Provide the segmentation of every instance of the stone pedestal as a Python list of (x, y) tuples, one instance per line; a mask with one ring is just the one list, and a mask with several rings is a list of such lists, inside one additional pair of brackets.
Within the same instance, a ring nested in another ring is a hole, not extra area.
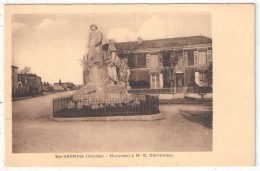
[(127, 91), (123, 85), (116, 85), (106, 86), (106, 87), (102, 89), (98, 89), (96, 86), (92, 85), (86, 85), (80, 89), (74, 94), (73, 99), (74, 102), (81, 101), (88, 99), (105, 99), (109, 98), (111, 99), (115, 98), (119, 98), (130, 97), (131, 96)]

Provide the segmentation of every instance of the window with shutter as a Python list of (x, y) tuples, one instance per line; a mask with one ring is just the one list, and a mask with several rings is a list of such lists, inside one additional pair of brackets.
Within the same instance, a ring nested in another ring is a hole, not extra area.
[(187, 52), (183, 52), (183, 65), (187, 65), (188, 63), (188, 53)]
[(194, 64), (194, 55), (190, 53), (189, 55), (188, 53), (188, 66), (193, 66)]
[(151, 79), (150, 77), (151, 82), (150, 87), (153, 88), (160, 88), (160, 78), (161, 80), (162, 79), (162, 75), (161, 74), (161, 78), (159, 76), (159, 74), (155, 74), (151, 75)]
[(151, 68), (155, 68), (158, 67), (158, 55), (152, 54), (154, 55), (150, 55), (150, 64)]
[(206, 61), (207, 56), (206, 52), (202, 51), (204, 52), (199, 52), (198, 55), (198, 65), (206, 65), (207, 63), (207, 59)]
[(212, 63), (212, 51), (211, 50), (207, 50), (207, 64)]
[(179, 65), (183, 65), (183, 57), (179, 57), (178, 59), (178, 63)]
[(150, 54), (147, 54), (146, 57), (146, 64), (147, 68), (148, 68), (152, 67), (150, 65)]
[(158, 54), (147, 54), (146, 57), (146, 61), (147, 65), (146, 63), (147, 68), (153, 68), (162, 67), (163, 65), (163, 59), (161, 55), (159, 57)]
[(198, 65), (198, 51), (194, 51), (194, 65)]
[(163, 56), (161, 55), (159, 55), (159, 67), (163, 67)]

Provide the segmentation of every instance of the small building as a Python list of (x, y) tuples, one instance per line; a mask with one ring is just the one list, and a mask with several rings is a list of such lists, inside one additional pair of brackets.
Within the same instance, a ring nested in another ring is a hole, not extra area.
[(75, 90), (79, 88), (73, 83), (71, 82), (66, 82), (62, 83), (60, 79), (58, 83), (55, 83), (53, 84), (54, 90), (59, 91), (60, 91)]
[(48, 83), (44, 82), (42, 84), (42, 91), (45, 92), (50, 92), (54, 91), (54, 89), (53, 85), (52, 85), (47, 82)]
[(40, 94), (41, 92), (41, 77), (37, 76), (36, 74), (26, 73), (24, 74), (18, 74), (18, 85), (19, 83), (18, 87), (18, 89), (20, 85), (22, 87), (32, 95)]
[(11, 67), (12, 71), (12, 92), (16, 91), (14, 90), (17, 89), (18, 85), (18, 67), (12, 65)]
[(54, 91), (65, 91), (64, 87), (60, 84), (58, 83), (54, 83), (53, 86)]
[(41, 85), (41, 77), (40, 77), (35, 74), (18, 74), (18, 78), (19, 82), (21, 82), (24, 87), (40, 87)]
[(77, 90), (78, 88), (74, 83), (70, 82), (66, 82), (62, 84), (64, 84), (65, 87), (66, 85), (66, 89), (69, 90)]
[(175, 92), (182, 92), (193, 91), (193, 89), (196, 85), (194, 77), (199, 75), (201, 81), (207, 82), (205, 72), (212, 63), (212, 39), (204, 36), (193, 36), (191, 37), (185, 37), (150, 40), (143, 40), (139, 37), (137, 41), (131, 42), (125, 42), (117, 43), (116, 45), (118, 52), (118, 56), (122, 58), (127, 58), (131, 73), (130, 80), (130, 85), (132, 89), (166, 89), (173, 88)]
[(12, 97), (18, 97), (34, 95), (42, 93), (41, 92), (41, 77), (40, 77), (35, 74), (27, 73), (19, 74), (18, 71), (18, 67), (14, 66), (11, 66), (12, 72)]

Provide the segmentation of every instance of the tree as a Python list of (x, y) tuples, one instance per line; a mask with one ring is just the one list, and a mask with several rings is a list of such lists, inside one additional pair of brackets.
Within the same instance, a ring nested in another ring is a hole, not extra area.
[(213, 68), (212, 63), (209, 63), (209, 65), (206, 71), (205, 70), (206, 77), (208, 81), (208, 86), (212, 87), (213, 81)]
[(23, 74), (30, 74), (31, 72), (31, 68), (26, 66), (22, 69), (21, 69), (20, 73)]
[(165, 51), (164, 50), (163, 55), (168, 56), (169, 56), (169, 70), (168, 74), (171, 81), (171, 87), (173, 87), (173, 83), (175, 80), (176, 65), (177, 65), (179, 57), (181, 57), (183, 52), (182, 48), (178, 48), (180, 49), (175, 49), (172, 51)]
[(205, 71), (204, 72), (205, 75), (208, 83), (208, 86), (198, 87), (198, 94), (201, 95), (202, 98), (208, 93), (212, 91), (212, 85), (213, 81), (212, 76), (213, 73), (212, 68), (213, 70), (212, 65), (212, 63), (209, 63), (209, 65)]

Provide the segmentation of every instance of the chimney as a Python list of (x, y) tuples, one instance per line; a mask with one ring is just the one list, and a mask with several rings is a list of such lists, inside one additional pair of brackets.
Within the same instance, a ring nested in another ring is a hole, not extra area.
[(141, 37), (139, 37), (137, 38), (138, 44), (142, 44), (143, 40)]

